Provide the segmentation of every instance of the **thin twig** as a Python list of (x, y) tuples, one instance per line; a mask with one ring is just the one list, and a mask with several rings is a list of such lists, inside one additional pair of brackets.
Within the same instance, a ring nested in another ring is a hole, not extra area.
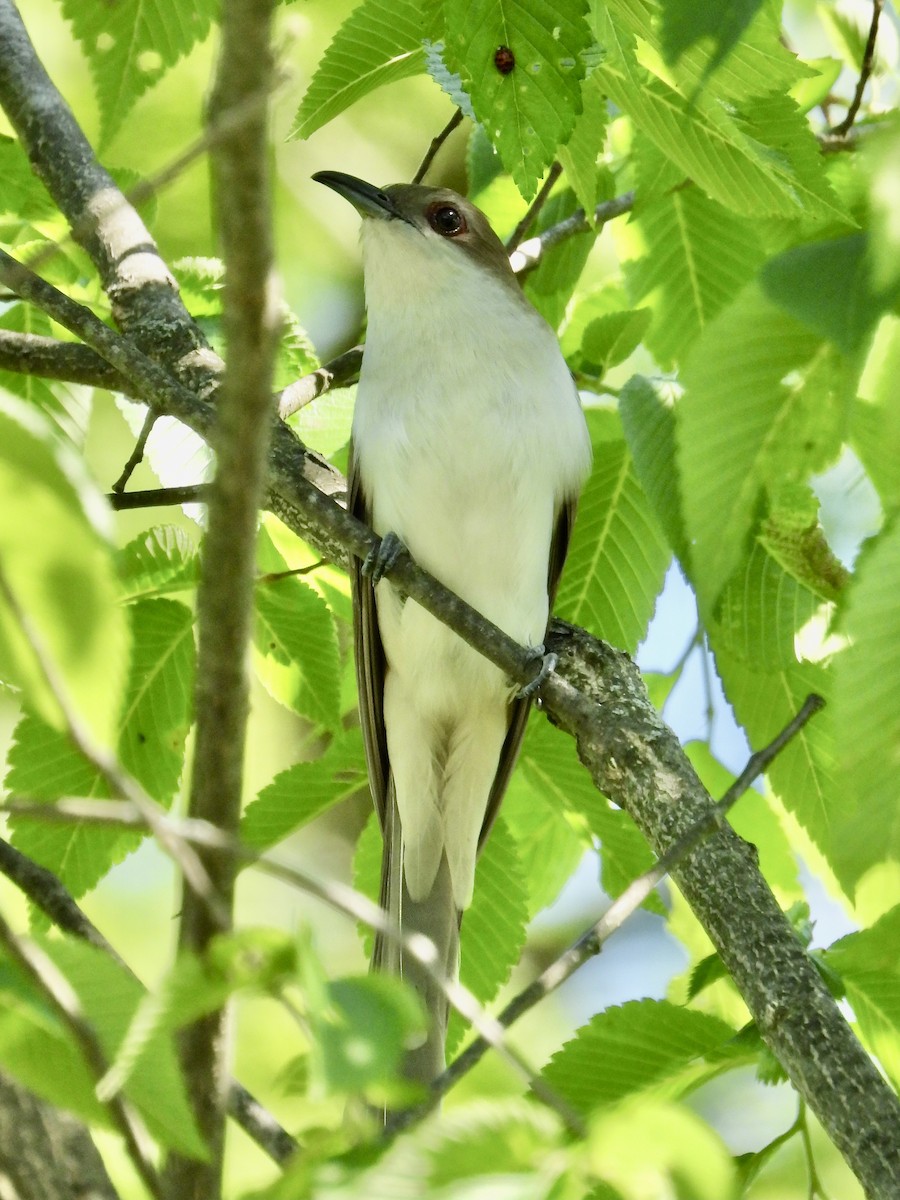
[[(582, 209), (578, 209), (568, 217), (545, 230), (539, 235), (520, 244), (510, 256), (510, 262), (515, 273), (520, 274), (533, 270), (547, 251), (567, 239), (592, 228)], [(632, 210), (636, 195), (632, 191), (599, 204), (594, 211), (594, 228), (599, 228), (604, 224)]]
[(842, 137), (849, 132), (855, 121), (861, 105), (864, 91), (873, 70), (876, 43), (879, 23), (885, 0), (873, 0), (873, 11), (859, 76), (854, 96), (844, 119), (830, 131), (833, 136)]
[[(795, 716), (767, 746), (752, 755), (740, 775), (704, 817), (692, 825), (653, 866), (636, 878), (611, 904), (598, 921), (524, 989), (506, 1005), (496, 1019), (505, 1030), (548, 995), (555, 991), (586, 962), (600, 953), (604, 944), (641, 905), (675, 865), (679, 863), (710, 833), (719, 827), (726, 813), (805, 725), (825, 705), (821, 697), (810, 694)], [(477, 1037), (432, 1084), (428, 1100), (420, 1106), (397, 1113), (386, 1125), (384, 1136), (388, 1140), (420, 1120), (436, 1107), (442, 1096), (478, 1063), (490, 1046)]]
[(107, 494), (107, 499), (113, 510), (118, 511), (179, 505), (189, 503), (205, 503), (208, 495), (209, 484), (199, 484), (176, 487), (139, 490), (131, 492), (114, 492)]
[(148, 439), (159, 415), (152, 406), (148, 406), (144, 419), (143, 425), (134, 448), (125, 465), (120, 476), (112, 485), (112, 493), (117, 494), (122, 494), (134, 471), (143, 459)]
[[(99, 949), (140, 984), (137, 976), (81, 909), (60, 879), (50, 871), (36, 863), (4, 840), (0, 838), (0, 873), (16, 885), (25, 896), (50, 919), (57, 928)], [(298, 1149), (296, 1141), (282, 1128), (271, 1114), (239, 1083), (232, 1081), (229, 1086), (228, 1101), (229, 1112), (249, 1137), (277, 1163), (285, 1163)]]
[[(0, 914), (0, 940), (6, 951), (32, 981), (40, 993), (49, 1003), (77, 1043), (92, 1077), (99, 1081), (108, 1069), (108, 1060), (95, 1031), (83, 1012), (79, 998), (66, 977), (47, 954), (35, 943), (19, 938)], [(153, 1159), (153, 1143), (141, 1117), (128, 1100), (121, 1094), (106, 1099), (105, 1106), (115, 1126), (123, 1138), (128, 1154), (138, 1173), (151, 1195), (162, 1200), (161, 1182)]]
[(329, 390), (349, 385), (358, 375), (362, 360), (363, 350), (362, 345), (356, 345), (321, 367), (289, 385), (277, 396), (279, 416), (284, 420)]
[(511, 234), (505, 245), (508, 254), (512, 255), (534, 223), (547, 200), (553, 187), (562, 173), (562, 164), (555, 161), (551, 166), (544, 181), (535, 198)]
[(69, 737), (79, 753), (98, 771), (114, 792), (133, 805), (141, 814), (160, 845), (177, 863), (189, 885), (207, 906), (212, 919), (221, 926), (227, 923), (227, 914), (195, 849), (173, 838), (164, 825), (162, 811), (156, 803), (106, 750), (97, 745), (70, 701), (66, 686), (30, 617), (23, 609), (4, 571), (0, 565), (0, 594), (29, 646), (43, 679), (59, 709)]
[(456, 108), (452, 117), (441, 131), (432, 141), (420, 165), (411, 181), (414, 184), (420, 184), (444, 142), (463, 120), (463, 111)]

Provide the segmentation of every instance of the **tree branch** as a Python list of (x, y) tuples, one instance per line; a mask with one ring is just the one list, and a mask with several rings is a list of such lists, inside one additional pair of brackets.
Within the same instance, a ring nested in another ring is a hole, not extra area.
[(0, 369), (60, 381), (104, 388), (127, 393), (128, 383), (115, 368), (88, 347), (78, 343), (61, 341), (52, 337), (8, 331), (0, 329)]
[(4, 1150), (0, 1175), (0, 1194), (7, 1200), (72, 1200), (75, 1195), (82, 1200), (119, 1200), (100, 1156), (87, 1130), (72, 1116), (40, 1100), (9, 1078), (0, 1075), (0, 1145)]
[(457, 108), (446, 125), (432, 141), (424, 157), (411, 181), (414, 184), (420, 184), (442, 146), (453, 131), (461, 124), (464, 115), (461, 109)]
[[(274, 66), (270, 40), (274, 0), (223, 0), (221, 45), (210, 107), (210, 123), (228, 126), (228, 114), (236, 105), (252, 111), (212, 148), (211, 165), (225, 268), (223, 317), (226, 345), (226, 366), (212, 442), (216, 455), (216, 474), (206, 496), (208, 517), (197, 598), (198, 651), (196, 693), (196, 737), (188, 808), (189, 816), (215, 825), (235, 836), (240, 820), (249, 689), (247, 652), (252, 626), (258, 513), (263, 501), (268, 451), (273, 424), (272, 379), (281, 324), (274, 277), (268, 165), (268, 106), (253, 102), (270, 95)], [(226, 1006), (192, 1021), (179, 1035), (181, 1065), (198, 1125), (211, 1153), (207, 1162), (172, 1153), (165, 1172), (166, 1193), (174, 1200), (212, 1200), (221, 1195), (228, 1077), (226, 1027)], [(179, 931), (179, 950), (202, 958), (219, 930), (206, 905), (188, 886), (183, 892)], [(231, 919), (238, 863), (231, 855), (200, 855)]]

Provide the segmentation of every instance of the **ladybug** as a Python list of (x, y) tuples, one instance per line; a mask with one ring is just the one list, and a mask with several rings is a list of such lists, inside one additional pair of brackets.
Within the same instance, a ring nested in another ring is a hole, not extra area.
[(514, 68), (516, 64), (515, 56), (509, 47), (501, 45), (496, 49), (493, 59), (495, 67), (501, 75), (508, 75)]

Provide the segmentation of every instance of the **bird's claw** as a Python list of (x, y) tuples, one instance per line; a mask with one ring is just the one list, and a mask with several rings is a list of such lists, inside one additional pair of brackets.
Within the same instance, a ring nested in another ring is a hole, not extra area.
[(371, 550), (364, 560), (361, 569), (363, 575), (369, 578), (374, 587), (383, 577), (396, 563), (401, 553), (406, 549), (399, 536), (392, 532), (388, 532), (382, 538), (378, 545)]
[(545, 652), (544, 646), (540, 646), (535, 649), (534, 655), (535, 661), (540, 661), (540, 668), (536, 676), (527, 684), (520, 689), (517, 695), (517, 699), (528, 699), (535, 695), (558, 664), (558, 655), (552, 652)]

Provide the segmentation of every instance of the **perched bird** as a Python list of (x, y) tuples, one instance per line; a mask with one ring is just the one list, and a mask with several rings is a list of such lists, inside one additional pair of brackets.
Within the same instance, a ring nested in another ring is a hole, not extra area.
[[(450, 189), (398, 184), (381, 189), (341, 172), (320, 172), (313, 177), (351, 202), (362, 216), (362, 243), (368, 327), (352, 429), (350, 480), (350, 509), (383, 537), (395, 534), (421, 566), (512, 637), (541, 654), (553, 597), (564, 560), (580, 489), (590, 468), (591, 446), (579, 398), (553, 331), (524, 296), (502, 244), (479, 209)], [(471, 901), (477, 855), (489, 831), (519, 752), (530, 703), (504, 674), (380, 574), (380, 564), (370, 562), (353, 570), (356, 663), (370, 782), (384, 838), (381, 902), (403, 929), (431, 937), (448, 977), (457, 973), (460, 918)], [(427, 1039), (407, 1055), (405, 1075), (426, 1085), (443, 1070), (447, 1009), (446, 998), (422, 969), (386, 939), (378, 938), (373, 963), (405, 977), (420, 994), (431, 1021)]]

